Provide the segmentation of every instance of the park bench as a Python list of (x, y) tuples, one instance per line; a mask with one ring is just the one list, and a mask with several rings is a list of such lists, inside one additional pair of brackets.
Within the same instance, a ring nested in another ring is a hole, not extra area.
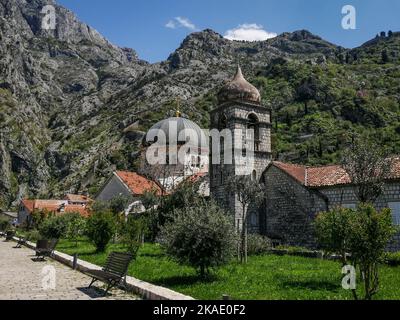
[(101, 281), (107, 284), (107, 288), (104, 294), (105, 297), (109, 290), (117, 286), (122, 285), (126, 288), (126, 276), (128, 269), (129, 265), (133, 259), (133, 255), (128, 253), (112, 252), (108, 257), (105, 265), (102, 270), (89, 270), (84, 273), (93, 278), (88, 288), (90, 288), (97, 281)]
[(58, 241), (58, 239), (53, 239), (49, 240), (38, 240), (37, 243), (35, 250), (36, 254), (36, 260), (45, 260), (45, 257), (50, 257), (57, 245)]
[(5, 241), (9, 241), (13, 240), (13, 236), (14, 237), (16, 232), (14, 231), (7, 231), (6, 233), (6, 237)]
[(26, 245), (29, 240), (29, 237), (19, 237), (19, 241), (18, 239), (17, 244), (14, 248), (22, 248), (23, 245)]

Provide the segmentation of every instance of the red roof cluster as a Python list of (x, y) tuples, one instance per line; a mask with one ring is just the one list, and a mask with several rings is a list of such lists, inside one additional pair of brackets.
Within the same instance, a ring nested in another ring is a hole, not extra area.
[[(280, 169), (288, 174), (303, 185), (309, 187), (321, 187), (328, 186), (343, 185), (351, 183), (350, 177), (347, 173), (342, 167), (338, 165), (334, 165), (317, 167), (310, 167), (280, 162), (273, 162), (274, 166)], [(390, 179), (400, 179), (400, 158), (395, 158), (392, 164), (392, 171)]]
[(28, 211), (29, 213), (33, 213), (35, 211), (46, 211), (50, 213), (58, 214), (69, 213), (78, 213), (86, 217), (90, 214), (88, 207), (85, 205), (80, 205), (70, 204), (65, 200), (22, 200), (22, 203)]
[(146, 192), (150, 192), (154, 191), (158, 195), (163, 195), (162, 189), (158, 183), (136, 173), (135, 172), (117, 171), (116, 174), (129, 189), (133, 194), (138, 195), (142, 195)]

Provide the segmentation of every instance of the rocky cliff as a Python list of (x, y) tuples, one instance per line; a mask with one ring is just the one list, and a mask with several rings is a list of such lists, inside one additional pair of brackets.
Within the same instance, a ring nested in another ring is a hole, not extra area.
[[(204, 126), (208, 124), (208, 110), (215, 104), (214, 93), (223, 82), (232, 76), (236, 63), (240, 62), (248, 77), (264, 76), (264, 72), (278, 61), (298, 61), (303, 64), (318, 65), (337, 62), (341, 55), (349, 51), (332, 44), (304, 30), (291, 33), (285, 33), (273, 39), (261, 42), (240, 42), (227, 40), (210, 29), (189, 35), (175, 52), (164, 62), (153, 64), (140, 60), (132, 49), (116, 47), (92, 28), (80, 22), (73, 13), (51, 1), (45, 0), (0, 0), (0, 208), (9, 207), (23, 197), (38, 196), (46, 197), (59, 196), (67, 192), (77, 192), (88, 191), (93, 194), (114, 168), (133, 170), (144, 131), (154, 122), (169, 115), (173, 108), (174, 101), (179, 97), (185, 114)], [(56, 7), (57, 21), (56, 30), (42, 30), (41, 25), (42, 17), (41, 8), (49, 3)]]

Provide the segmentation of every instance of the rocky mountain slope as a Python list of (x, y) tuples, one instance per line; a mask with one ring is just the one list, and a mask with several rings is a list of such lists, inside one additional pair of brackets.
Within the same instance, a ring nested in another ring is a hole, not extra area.
[[(224, 81), (232, 76), (236, 63), (240, 62), (245, 73), (263, 92), (264, 100), (273, 106), (277, 116), (276, 139), (277, 157), (305, 162), (310, 159), (302, 154), (292, 155), (290, 139), (313, 130), (305, 128), (292, 132), (285, 121), (291, 117), (294, 123), (304, 117), (300, 110), (305, 101), (297, 91), (309, 74), (329, 75), (333, 66), (356, 65), (355, 56), (361, 60), (373, 55), (378, 60), (382, 44), (391, 41), (389, 56), (396, 64), (391, 63), (394, 75), (398, 71), (398, 37), (394, 34), (389, 40), (381, 39), (354, 50), (347, 50), (330, 43), (304, 30), (280, 35), (273, 39), (254, 43), (229, 41), (210, 29), (189, 35), (165, 62), (153, 64), (140, 60), (133, 50), (114, 46), (92, 28), (78, 21), (74, 14), (52, 1), (38, 0), (0, 0), (0, 208), (9, 207), (23, 197), (44, 197), (59, 196), (66, 192), (89, 191), (92, 195), (115, 168), (133, 170), (144, 131), (156, 121), (170, 115), (178, 96), (182, 102), (182, 111), (189, 117), (203, 126), (208, 125), (208, 112), (215, 103), (214, 94)], [(56, 7), (57, 23), (55, 30), (41, 30), (42, 7), (50, 3)], [(328, 103), (317, 94), (306, 96), (312, 115)], [(359, 70), (350, 71), (344, 67), (343, 73), (336, 79), (341, 82), (343, 77), (357, 77)], [(278, 99), (287, 88), (285, 99)], [(309, 140), (300, 142), (302, 146), (309, 144)], [(353, 81), (350, 86), (357, 86), (359, 82)]]

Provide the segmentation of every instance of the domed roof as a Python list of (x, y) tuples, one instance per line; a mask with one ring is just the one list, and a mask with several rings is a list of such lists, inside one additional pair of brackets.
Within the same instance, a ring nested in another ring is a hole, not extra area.
[(197, 124), (190, 120), (182, 117), (170, 117), (172, 118), (165, 119), (155, 124), (149, 131), (150, 136), (150, 140), (157, 141), (161, 142), (161, 138), (162, 139), (158, 133), (162, 132), (165, 136), (166, 142), (167, 145), (176, 143), (189, 145), (197, 147), (208, 147), (208, 142), (206, 136), (204, 132)]
[(256, 104), (261, 104), (261, 97), (260, 93), (257, 88), (248, 82), (244, 77), (241, 70), (240, 66), (238, 66), (236, 74), (233, 80), (229, 82), (222, 88), (218, 94), (218, 100), (220, 104), (229, 101), (235, 101), (235, 100), (248, 102)]

